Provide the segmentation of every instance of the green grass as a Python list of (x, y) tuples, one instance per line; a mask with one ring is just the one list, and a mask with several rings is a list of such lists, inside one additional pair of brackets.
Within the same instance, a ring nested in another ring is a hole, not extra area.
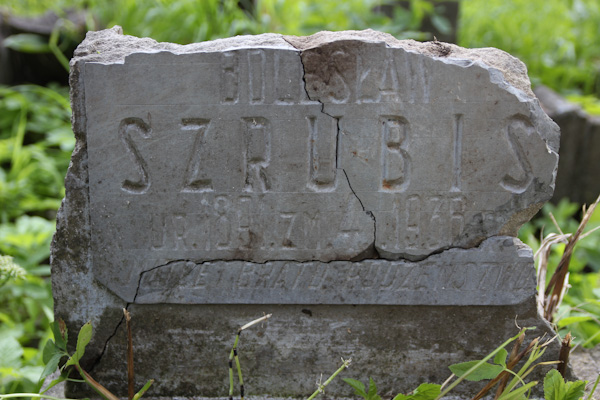
[(506, 51), (524, 61), (534, 84), (544, 84), (562, 93), (572, 93), (600, 95), (600, 45), (598, 39), (600, 20), (600, 2), (593, 0), (462, 0), (461, 5), (459, 44), (466, 47), (496, 47)]
[(41, 347), (49, 335), (49, 325), (53, 318), (52, 294), (49, 281), (50, 269), (48, 262), (50, 242), (55, 229), (54, 217), (64, 194), (64, 179), (74, 141), (70, 126), (70, 110), (66, 88), (49, 88), (27, 85), (9, 88), (0, 86), (0, 255), (8, 255), (27, 272), (23, 278), (0, 279), (0, 393), (37, 390), (39, 377), (43, 368)]

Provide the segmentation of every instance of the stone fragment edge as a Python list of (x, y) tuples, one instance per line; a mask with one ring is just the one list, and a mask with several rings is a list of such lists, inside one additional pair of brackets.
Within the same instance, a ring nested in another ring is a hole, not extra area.
[(76, 49), (72, 63), (84, 59), (88, 62), (100, 62), (105, 63), (124, 62), (126, 56), (138, 52), (155, 52), (166, 51), (176, 54), (186, 54), (200, 52), (209, 52), (228, 51), (253, 47), (276, 48), (301, 51), (337, 41), (359, 41), (367, 43), (384, 43), (391, 48), (400, 48), (410, 52), (422, 54), (431, 57), (451, 60), (455, 63), (464, 60), (481, 63), (500, 71), (508, 84), (521, 91), (529, 98), (537, 98), (532, 90), (525, 64), (515, 57), (501, 50), (494, 48), (467, 49), (454, 44), (436, 41), (428, 42), (420, 42), (413, 40), (399, 40), (390, 34), (369, 29), (358, 31), (342, 31), (338, 32), (324, 31), (308, 36), (301, 37), (271, 33), (256, 35), (244, 35), (185, 45), (158, 41), (148, 38), (140, 38), (123, 34), (123, 28), (116, 25), (110, 29), (88, 32), (85, 39)]

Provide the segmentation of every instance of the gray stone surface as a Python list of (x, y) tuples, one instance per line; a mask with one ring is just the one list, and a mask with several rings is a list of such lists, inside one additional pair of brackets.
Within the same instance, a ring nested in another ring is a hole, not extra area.
[(174, 303), (179, 304), (343, 304), (366, 305), (370, 304), (391, 305), (501, 305), (518, 304), (528, 299), (535, 284), (535, 275), (531, 250), (516, 239), (509, 237), (494, 237), (486, 241), (478, 248), (469, 250), (453, 249), (434, 255), (421, 262), (376, 260), (365, 260), (361, 262), (335, 261), (331, 263), (275, 261), (260, 264), (240, 261), (220, 261), (200, 263), (182, 260), (174, 260), (165, 265), (158, 266), (142, 274), (134, 302), (140, 304)]
[[(123, 306), (129, 309), (134, 319), (138, 384), (152, 377), (159, 379), (150, 396), (220, 396), (226, 392), (226, 360), (236, 329), (265, 312), (274, 312), (272, 320), (244, 335), (241, 354), (250, 393), (300, 397), (312, 392), (317, 374), (336, 370), (340, 356), (353, 358), (352, 376), (363, 379), (371, 375), (384, 390), (409, 391), (425, 380), (441, 383), (448, 375), (447, 364), (483, 356), (515, 332), (514, 320), (549, 334), (548, 326), (536, 313), (532, 252), (512, 236), (552, 195), (559, 137), (556, 125), (544, 114), (531, 91), (523, 64), (497, 49), (468, 50), (437, 42), (422, 44), (371, 31), (316, 34), (306, 39), (272, 34), (239, 37), (183, 46), (124, 36), (118, 28), (88, 34), (71, 63), (72, 124), (77, 141), (66, 181), (66, 196), (60, 211), (51, 253), (56, 316), (64, 319), (72, 333), (90, 319), (97, 330), (82, 362), (101, 383), (122, 394), (125, 389)], [(350, 396), (352, 391), (338, 382), (329, 389), (336, 396)], [(69, 395), (82, 394), (74, 384), (66, 389)]]

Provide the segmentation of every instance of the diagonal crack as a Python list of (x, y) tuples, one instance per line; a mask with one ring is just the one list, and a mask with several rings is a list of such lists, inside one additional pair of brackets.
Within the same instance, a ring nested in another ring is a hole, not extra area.
[[(134, 296), (131, 302), (127, 302), (124, 309), (129, 311), (129, 307), (136, 302), (139, 292), (144, 274), (145, 274), (159, 268), (165, 267), (177, 262), (184, 261), (189, 261), (187, 260), (172, 260), (164, 264), (153, 267), (143, 271), (139, 275), (138, 282)], [(94, 360), (89, 372), (93, 372), (94, 368), (98, 365), (106, 352), (109, 342), (116, 336), (119, 329), (125, 320), (124, 314), (119, 320), (110, 336), (106, 340), (104, 344), (101, 352)]]
[[(375, 244), (377, 236), (377, 224), (375, 216), (373, 212), (366, 209), (362, 201), (353, 188), (348, 175), (345, 169), (340, 167), (339, 155), (340, 151), (341, 132), (340, 121), (341, 117), (337, 117), (326, 112), (325, 109), (325, 104), (319, 99), (312, 99), (307, 89), (306, 70), (302, 57), (302, 50), (298, 49), (298, 53), (299, 60), (302, 66), (302, 75), (303, 87), (306, 95), (309, 100), (318, 102), (321, 107), (320, 112), (334, 119), (335, 118), (337, 131), (336, 138), (335, 165), (337, 169), (342, 171), (345, 177), (351, 191), (360, 204), (362, 209), (373, 221), (374, 226), (373, 243), (372, 247), (378, 259), (377, 251), (375, 248)], [(288, 41), (283, 37), (284, 40), (292, 46), (296, 48), (293, 44)]]

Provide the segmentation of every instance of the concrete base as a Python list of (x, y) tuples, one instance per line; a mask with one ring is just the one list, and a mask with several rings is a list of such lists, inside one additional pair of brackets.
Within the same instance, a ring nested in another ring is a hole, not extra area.
[[(544, 335), (551, 338), (554, 334), (537, 316), (532, 306), (524, 315), (525, 305), (512, 306), (461, 307), (453, 306), (330, 306), (302, 305), (270, 306), (239, 306), (132, 305), (129, 309), (133, 318), (137, 388), (149, 379), (156, 379), (149, 396), (165, 396), (169, 393), (176, 393), (180, 396), (223, 396), (227, 394), (229, 382), (227, 362), (236, 331), (242, 325), (266, 313), (273, 313), (273, 318), (244, 332), (240, 337), (239, 354), (247, 395), (306, 397), (315, 390), (315, 383), (323, 374), (324, 380), (341, 365), (340, 357), (352, 360), (352, 365), (340, 376), (366, 381), (371, 376), (378, 385), (379, 392), (392, 395), (413, 390), (422, 382), (443, 383), (451, 373), (446, 366), (459, 362), (482, 358), (507, 339), (506, 333), (516, 334), (515, 317), (519, 311), (518, 322), (519, 326), (538, 326), (538, 330), (528, 335), (529, 339)], [(125, 324), (107, 313), (101, 320), (104, 327), (117, 324), (114, 336), (109, 340), (97, 365), (86, 365), (96, 379), (120, 396), (126, 396), (126, 341)], [(327, 389), (327, 396), (353, 396), (353, 390), (338, 378)], [(480, 385), (466, 382), (453, 390), (457, 394), (472, 394)], [(72, 384), (67, 391), (69, 397), (88, 396), (88, 392)], [(554, 342), (546, 352), (546, 359), (558, 358), (558, 345)], [(538, 379), (547, 369), (539, 368)], [(172, 361), (181, 358), (180, 364)]]

